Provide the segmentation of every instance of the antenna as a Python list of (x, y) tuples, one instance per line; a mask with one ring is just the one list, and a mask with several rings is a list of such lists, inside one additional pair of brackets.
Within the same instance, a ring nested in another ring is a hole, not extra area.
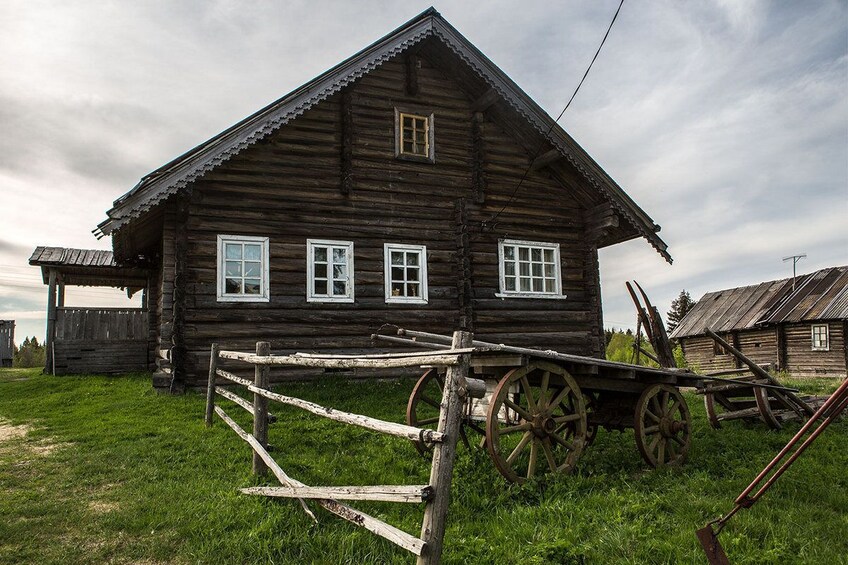
[(808, 257), (805, 253), (796, 255), (785, 257), (781, 260), (784, 262), (791, 260), (793, 261), (793, 272), (792, 287), (793, 291), (795, 290), (796, 268), (797, 262), (801, 259)]

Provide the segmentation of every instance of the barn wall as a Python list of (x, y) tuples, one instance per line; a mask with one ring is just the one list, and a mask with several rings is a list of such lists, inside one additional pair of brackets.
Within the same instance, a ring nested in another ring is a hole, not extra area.
[[(596, 251), (583, 238), (583, 212), (569, 193), (544, 173), (529, 173), (518, 193), (514, 190), (530, 161), (528, 150), (518, 145), (502, 127), (485, 119), (480, 128), (486, 200), (473, 192), (472, 101), (442, 72), (422, 58), (416, 96), (407, 95), (403, 60), (389, 61), (348, 88), (350, 114), (346, 126), (352, 142), (349, 158), (350, 193), (342, 192), (343, 94), (335, 95), (194, 183), (187, 225), (188, 234), (185, 328), (187, 385), (203, 383), (210, 344), (216, 340), (225, 348), (251, 350), (257, 340), (271, 341), (273, 351), (321, 348), (357, 349), (371, 346), (368, 336), (386, 322), (445, 334), (462, 325), (469, 326), (483, 339), (592, 355), (601, 355), (603, 342)], [(560, 243), (563, 286), (567, 300), (498, 298), (498, 239), (503, 237)], [(270, 303), (219, 303), (216, 299), (216, 238), (218, 234), (266, 236), (270, 238)], [(306, 242), (307, 237), (354, 241), (355, 304), (306, 303)], [(385, 305), (383, 285), (383, 243), (426, 244), (428, 252), (429, 302), (426, 306)], [(420, 107), (435, 113), (435, 164), (400, 161), (394, 157), (394, 106)], [(171, 338), (168, 314), (171, 308), (173, 249), (166, 226), (160, 332), (164, 344)], [(496, 222), (480, 225), (503, 209)]]
[(785, 325), (786, 352), (787, 370), (793, 376), (826, 377), (846, 377), (846, 349), (844, 324), (840, 322), (828, 322), (830, 347), (828, 351), (812, 351), (811, 324), (807, 323)]

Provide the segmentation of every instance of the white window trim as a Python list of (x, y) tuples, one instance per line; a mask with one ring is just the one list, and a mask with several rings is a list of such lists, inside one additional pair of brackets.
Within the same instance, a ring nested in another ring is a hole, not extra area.
[[(217, 238), (217, 258), (216, 262), (217, 298), (217, 302), (269, 302), (270, 292), (269, 263), (269, 237), (231, 235), (219, 234)], [(227, 294), (225, 283), (224, 246), (225, 242), (242, 242), (259, 243), (262, 247), (262, 263), (260, 279), (260, 287), (261, 291), (259, 295)]]
[[(816, 351), (829, 351), (829, 324), (812, 324), (811, 327), (811, 350)], [(815, 347), (815, 328), (822, 327), (825, 329), (825, 347)]]
[[(556, 243), (521, 240), (507, 239), (500, 239), (498, 245), (499, 292), (494, 295), (499, 298), (522, 298), (545, 299), (554, 299), (559, 300), (566, 299), (568, 295), (562, 294), (562, 278), (560, 252), (560, 245)], [(554, 292), (545, 292), (511, 291), (506, 290), (504, 266), (504, 245), (516, 245), (554, 249), (555, 271), (556, 275)]]
[[(434, 118), (434, 113), (411, 108), (395, 107), (395, 114), (394, 118), (395, 126), (395, 155), (398, 159), (430, 163), (435, 163), (435, 154), (434, 131), (435, 127)], [(428, 123), (427, 126), (428, 155), (419, 155), (402, 152), (402, 127), (400, 119), (400, 114), (406, 114), (426, 118)]]
[[(307, 239), (307, 281), (306, 298), (307, 302), (318, 302), (351, 303), (355, 302), (354, 285), (354, 245), (352, 241), (329, 240), (315, 239)], [(314, 255), (313, 246), (324, 246), (343, 247), (347, 248), (348, 277), (347, 294), (343, 296), (332, 296), (318, 295), (314, 294), (314, 284), (315, 280), (314, 271)]]
[[(384, 291), (386, 303), (415, 304), (428, 304), (428, 289), (427, 256), (426, 246), (420, 245), (413, 245), (384, 243)], [(419, 256), (419, 272), (420, 278), (419, 283), (421, 296), (417, 297), (392, 296), (391, 291), (391, 272), (390, 255), (391, 251), (411, 251), (418, 252)]]

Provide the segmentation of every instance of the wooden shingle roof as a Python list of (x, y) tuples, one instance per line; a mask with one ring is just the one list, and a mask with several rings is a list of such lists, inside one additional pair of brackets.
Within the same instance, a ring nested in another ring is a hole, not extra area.
[(797, 277), (793, 291), (792, 279), (784, 279), (708, 293), (703, 296), (670, 335), (671, 339), (705, 334), (707, 328), (719, 333), (783, 323), (793, 323), (823, 320), (848, 320), (848, 266), (828, 268)]
[(143, 177), (134, 188), (114, 202), (105, 219), (93, 232), (99, 237), (109, 235), (121, 229), (208, 172), (298, 117), (307, 110), (397, 55), (429, 38), (441, 41), (541, 136), (547, 139), (562, 155), (615, 210), (668, 261), (672, 261), (665, 242), (656, 234), (661, 229), (588, 154), (585, 150), (512, 80), (453, 27), (432, 7), (341, 63), (214, 137)]
[(147, 269), (131, 265), (120, 265), (115, 262), (112, 251), (38, 246), (29, 259), (29, 265), (41, 267), (43, 282), (48, 284), (50, 270), (54, 270), (60, 274), (64, 283), (69, 285), (90, 286), (98, 286), (126, 288), (133, 292), (147, 286), (148, 273)]

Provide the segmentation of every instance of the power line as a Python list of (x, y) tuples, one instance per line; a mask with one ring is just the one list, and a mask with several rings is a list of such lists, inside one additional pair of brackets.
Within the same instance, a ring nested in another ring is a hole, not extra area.
[(555, 124), (558, 123), (573, 101), (588, 75), (609, 35), (623, 5), (624, 0), (620, 0), (620, 4), (615, 12), (609, 25), (591, 61), (573, 93), (565, 106), (556, 119), (549, 127), (539, 144), (521, 178), (512, 193), (506, 204), (489, 220), (483, 222), (484, 228), (486, 223), (493, 223), (505, 209), (511, 204), (520, 188), (527, 177), (532, 167), (533, 162), (538, 156)]

